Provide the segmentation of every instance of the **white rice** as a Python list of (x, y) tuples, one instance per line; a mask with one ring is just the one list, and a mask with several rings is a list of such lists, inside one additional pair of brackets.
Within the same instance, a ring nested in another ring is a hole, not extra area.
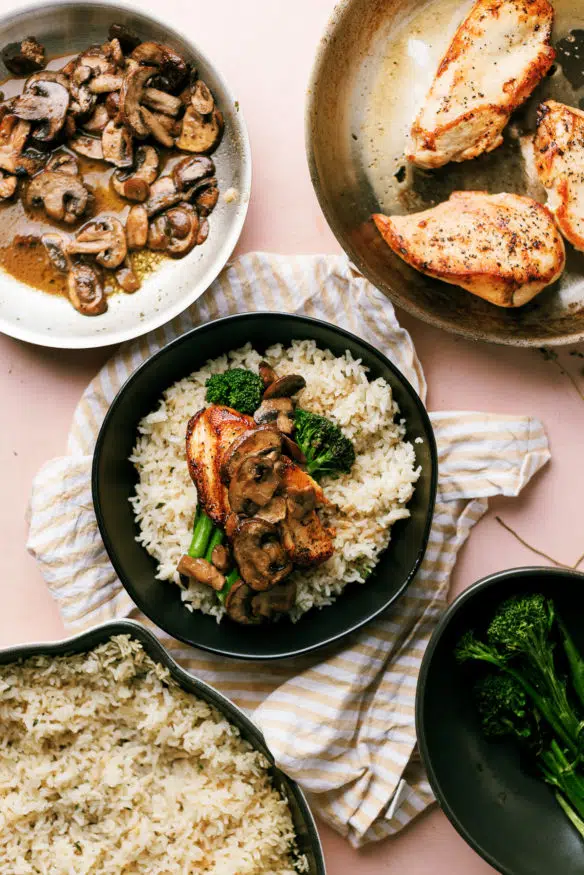
[(290, 875), (306, 869), (306, 857), (296, 857), (294, 831), (288, 804), (271, 785), (266, 758), (240, 737), (238, 730), (212, 706), (179, 688), (165, 668), (151, 660), (139, 642), (127, 636), (119, 636), (87, 653), (59, 658), (39, 656), (0, 668), (0, 870), (11, 875), (92, 875), (134, 873), (149, 875)]
[[(331, 351), (319, 349), (313, 341), (293, 341), (290, 347), (272, 346), (262, 356), (249, 345), (214, 360), (166, 390), (157, 409), (140, 422), (138, 439), (131, 459), (140, 474), (135, 496), (131, 500), (140, 529), (138, 540), (158, 562), (157, 578), (181, 585), (176, 566), (190, 544), (197, 494), (188, 472), (185, 457), (185, 435), (188, 419), (205, 405), (205, 383), (210, 375), (237, 366), (255, 370), (264, 357), (280, 375), (300, 372), (308, 384), (297, 397), (300, 406), (333, 419), (354, 443), (357, 458), (350, 473), (322, 480), (323, 491), (333, 506), (320, 512), (324, 522), (336, 529), (334, 556), (318, 568), (293, 572), (297, 585), (297, 603), (291, 614), (294, 620), (311, 608), (331, 604), (349, 582), (363, 583), (390, 542), (392, 523), (410, 516), (407, 506), (419, 474), (412, 445), (404, 440), (405, 426), (388, 384), (381, 378), (369, 382), (366, 367), (348, 353), (336, 358)], [(187, 607), (221, 617), (224, 611), (209, 588), (193, 582), (181, 593)]]

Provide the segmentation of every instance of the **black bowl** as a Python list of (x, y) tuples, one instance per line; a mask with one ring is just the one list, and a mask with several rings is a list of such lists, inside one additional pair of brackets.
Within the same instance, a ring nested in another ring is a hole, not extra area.
[(482, 734), (464, 668), (456, 663), (452, 654), (457, 641), (466, 629), (483, 629), (495, 606), (508, 596), (528, 592), (539, 592), (552, 597), (580, 649), (584, 654), (584, 574), (567, 570), (535, 567), (514, 569), (494, 574), (472, 585), (453, 602), (439, 622), (425, 654), (418, 683), (416, 710), (417, 731), (421, 753), (432, 787), (440, 805), (462, 837), (490, 864), (505, 875), (580, 875), (584, 870), (584, 843), (558, 806), (551, 789), (528, 770), (521, 760), (521, 754), (512, 741), (488, 741)]
[[(337, 640), (363, 626), (390, 605), (407, 587), (423, 558), (429, 535), (435, 498), (437, 474), (436, 448), (432, 428), (423, 404), (407, 380), (380, 352), (355, 336), (335, 326), (309, 318), (277, 313), (247, 313), (210, 322), (177, 338), (146, 361), (125, 383), (110, 407), (99, 434), (95, 451), (92, 476), (93, 499), (98, 523), (109, 557), (123, 585), (143, 613), (168, 633), (189, 644), (229, 656), (253, 659), (281, 658), (306, 652)], [(138, 475), (128, 459), (135, 443), (138, 421), (155, 408), (164, 389), (199, 368), (209, 359), (251, 342), (259, 351), (276, 342), (288, 344), (295, 339), (310, 339), (340, 355), (347, 349), (369, 367), (372, 378), (383, 377), (390, 384), (407, 425), (408, 440), (423, 439), (414, 445), (417, 461), (422, 471), (409, 507), (411, 517), (394, 525), (391, 543), (366, 585), (351, 585), (333, 605), (306, 613), (295, 625), (286, 620), (269, 627), (244, 627), (226, 620), (219, 624), (210, 616), (187, 610), (181, 601), (179, 588), (155, 579), (155, 562), (135, 540), (138, 530), (128, 498), (133, 494)]]
[(288, 802), (295, 830), (299, 854), (305, 855), (308, 861), (308, 875), (325, 875), (325, 867), (321, 844), (315, 823), (304, 795), (298, 785), (274, 765), (274, 760), (259, 729), (236, 705), (215, 689), (187, 672), (177, 664), (168, 652), (153, 634), (139, 623), (129, 620), (105, 622), (75, 637), (56, 642), (39, 644), (27, 644), (0, 650), (0, 665), (15, 663), (36, 655), (53, 657), (86, 652), (118, 635), (128, 635), (139, 641), (153, 660), (165, 666), (176, 681), (185, 691), (202, 699), (214, 706), (232, 723), (238, 727), (242, 737), (266, 757), (270, 764), (270, 775), (273, 785)]

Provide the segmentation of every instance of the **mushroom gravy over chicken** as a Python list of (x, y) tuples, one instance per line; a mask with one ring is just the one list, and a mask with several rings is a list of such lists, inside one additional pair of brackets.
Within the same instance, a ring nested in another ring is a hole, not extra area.
[(116, 290), (132, 294), (140, 288), (141, 280), (167, 258), (181, 258), (206, 241), (209, 231), (208, 217), (217, 203), (219, 193), (214, 162), (209, 155), (219, 146), (224, 120), (209, 89), (189, 64), (169, 46), (142, 41), (121, 25), (112, 24), (105, 44), (93, 46), (70, 58), (53, 60), (53, 69), (44, 68), (44, 49), (32, 38), (2, 54), (8, 69), (25, 78), (6, 80), (0, 110), (0, 266), (18, 280), (43, 291), (66, 296), (81, 314), (95, 316), (106, 311), (108, 296)]

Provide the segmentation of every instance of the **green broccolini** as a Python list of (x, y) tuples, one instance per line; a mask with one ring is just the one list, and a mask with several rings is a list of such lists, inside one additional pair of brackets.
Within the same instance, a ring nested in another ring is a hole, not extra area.
[[(553, 788), (558, 803), (572, 824), (584, 839), (584, 772), (580, 764), (584, 747), (582, 735), (584, 725), (579, 709), (583, 687), (584, 663), (564, 624), (557, 618), (553, 602), (540, 594), (514, 596), (500, 604), (487, 628), (485, 642), (468, 630), (461, 638), (455, 650), (456, 659), (461, 662), (477, 662), (489, 667), (475, 685), (475, 698), (485, 737), (513, 736), (533, 758), (539, 774)], [(560, 670), (564, 663), (556, 664), (555, 649), (560, 640), (563, 646), (572, 684), (570, 690)]]
[(261, 378), (251, 371), (241, 368), (233, 368), (222, 373), (214, 374), (206, 380), (206, 401), (212, 404), (228, 406), (243, 414), (252, 415), (261, 404), (264, 388)]
[(347, 473), (351, 470), (355, 460), (355, 451), (352, 443), (335, 423), (322, 416), (298, 407), (295, 412), (295, 431), (294, 438), (306, 458), (306, 468), (309, 474), (317, 479), (323, 476)]

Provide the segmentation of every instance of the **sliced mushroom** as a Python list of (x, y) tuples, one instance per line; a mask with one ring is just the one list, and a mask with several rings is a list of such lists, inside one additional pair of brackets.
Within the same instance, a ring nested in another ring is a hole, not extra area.
[(293, 412), (294, 414), (294, 404), (290, 398), (275, 398), (273, 399), (263, 400), (261, 406), (254, 412), (254, 419), (258, 424), (263, 425), (270, 423), (274, 423), (279, 430), (286, 434), (291, 434), (294, 427)]
[(47, 152), (37, 149), (33, 146), (28, 146), (23, 151), (17, 160), (16, 165), (16, 175), (20, 176), (24, 175), (32, 177), (42, 170), (46, 163), (48, 157)]
[(278, 378), (266, 388), (263, 397), (264, 400), (287, 397), (288, 399), (306, 386), (306, 380), (300, 375), (291, 374)]
[(108, 93), (120, 90), (123, 82), (123, 76), (119, 74), (109, 73), (105, 73), (100, 75), (99, 75), (89, 81), (88, 88), (91, 93), (99, 95), (100, 94)]
[(172, 173), (172, 177), (176, 186), (180, 191), (184, 191), (204, 179), (213, 175), (215, 171), (215, 166), (212, 160), (205, 156), (196, 156), (194, 157), (187, 157), (178, 162), (174, 167)]
[(79, 176), (79, 165), (75, 157), (68, 152), (59, 150), (52, 154), (46, 166), (47, 170), (66, 174), (72, 176)]
[(220, 544), (214, 547), (212, 552), (211, 559), (213, 564), (218, 570), (224, 574), (227, 573), (231, 565), (231, 558), (229, 549), (226, 545)]
[(225, 600), (225, 607), (227, 615), (235, 622), (244, 625), (251, 625), (256, 624), (260, 621), (252, 616), (251, 609), (251, 599), (254, 591), (241, 580), (237, 580), (232, 586)]
[(152, 88), (145, 88), (143, 94), (142, 101), (144, 105), (157, 112), (174, 117), (178, 115), (182, 107), (182, 103), (179, 97), (174, 96), (158, 89)]
[(137, 35), (124, 24), (112, 23), (109, 29), (108, 35), (110, 40), (117, 39), (124, 53), (130, 53), (140, 44), (141, 40)]
[(127, 253), (127, 245), (124, 227), (118, 218), (111, 217), (101, 217), (90, 222), (79, 231), (74, 242), (67, 248), (70, 253), (85, 254), (94, 254), (98, 263), (109, 269), (114, 269), (120, 266), (126, 257)]
[(71, 98), (70, 107), (70, 111), (74, 118), (81, 120), (90, 116), (94, 110), (97, 102), (97, 95), (93, 94), (86, 85), (77, 85), (71, 80), (70, 89)]
[(229, 447), (220, 469), (221, 477), (225, 483), (229, 483), (243, 461), (246, 457), (250, 456), (271, 458), (273, 462), (277, 461), (281, 453), (282, 441), (281, 437), (275, 430), (268, 428), (257, 428), (235, 440)]
[(166, 248), (167, 255), (177, 258), (182, 257), (192, 250), (197, 244), (199, 228), (199, 221), (197, 213), (190, 204), (183, 203), (167, 211), (166, 216), (170, 226), (169, 242)]
[(117, 193), (130, 200), (141, 202), (147, 200), (150, 192), (150, 186), (157, 178), (159, 167), (159, 157), (155, 147), (142, 145), (136, 151), (132, 170), (115, 170), (111, 178), (112, 186)]
[(209, 224), (208, 219), (204, 217), (199, 219), (199, 229), (196, 242), (196, 245), (201, 245), (207, 240), (209, 232)]
[(87, 207), (89, 194), (87, 189), (80, 178), (66, 173), (44, 170), (32, 179), (28, 186), (25, 198), (26, 205), (30, 207), (38, 207), (43, 206), (48, 216), (56, 220), (74, 223), (83, 215)]
[(117, 282), (125, 293), (132, 294), (139, 290), (141, 283), (139, 278), (135, 272), (128, 257), (126, 257), (121, 267), (117, 269), (115, 274)]
[(26, 85), (25, 90), (16, 100), (12, 109), (14, 115), (26, 121), (37, 121), (41, 122), (33, 130), (32, 135), (35, 139), (46, 142), (52, 141), (63, 126), (69, 105), (70, 98), (68, 89), (60, 83), (47, 78), (40, 78), (41, 74), (37, 74), (38, 78)]
[(102, 142), (102, 138), (92, 136), (85, 134), (77, 134), (69, 140), (69, 147), (78, 154), (93, 160), (104, 160)]
[(165, 176), (157, 179), (150, 187), (150, 195), (145, 205), (149, 216), (152, 216), (175, 205), (185, 198), (185, 194), (178, 190), (171, 176)]
[(287, 510), (286, 499), (283, 495), (274, 495), (270, 502), (258, 510), (255, 515), (259, 518), (271, 523), (276, 524), (285, 519)]
[(142, 43), (132, 51), (130, 58), (141, 65), (154, 66), (158, 75), (164, 79), (166, 87), (161, 90), (175, 91), (179, 89), (184, 82), (188, 72), (187, 66), (183, 58), (169, 47), (152, 41)]
[(236, 514), (246, 516), (253, 516), (261, 508), (268, 504), (281, 484), (281, 479), (271, 458), (251, 455), (246, 457), (232, 476), (229, 485), (228, 496), (230, 509)]
[(164, 123), (165, 116), (160, 116), (152, 112), (143, 105), (140, 110), (142, 119), (153, 137), (165, 147), (170, 148), (174, 147), (174, 138), (168, 131)]
[(117, 166), (122, 168), (131, 167), (133, 163), (133, 141), (130, 133), (124, 125), (117, 124), (114, 120), (109, 120), (103, 132), (101, 140), (103, 156), (104, 160)]
[(107, 111), (105, 104), (101, 103), (96, 106), (94, 111), (90, 118), (85, 121), (82, 126), (86, 132), (95, 134), (102, 133), (104, 129), (109, 121), (110, 117)]
[(41, 236), (41, 242), (45, 249), (51, 261), (57, 269), (63, 272), (68, 272), (71, 266), (71, 262), (67, 251), (68, 239), (62, 235), (57, 233), (46, 233)]
[(30, 130), (30, 123), (22, 120), (17, 119), (14, 115), (8, 115), (2, 121), (0, 125), (0, 168), (10, 173), (15, 173), (27, 138)]
[(210, 115), (204, 116), (189, 105), (183, 118), (181, 133), (177, 143), (178, 148), (185, 151), (196, 153), (203, 153), (210, 152), (218, 145), (223, 129), (223, 117), (219, 110), (215, 109)]
[(124, 123), (128, 125), (135, 136), (143, 139), (149, 135), (150, 131), (143, 118), (141, 103), (144, 88), (146, 84), (156, 71), (156, 66), (138, 66), (126, 71), (120, 92), (120, 114)]
[(216, 591), (220, 591), (223, 587), (225, 583), (225, 577), (213, 564), (202, 558), (193, 558), (188, 555), (183, 555), (178, 563), (177, 570), (180, 574), (187, 576), (205, 585), (210, 586)]
[(233, 538), (232, 546), (235, 560), (244, 581), (255, 590), (263, 591), (281, 582), (292, 570), (292, 563), (280, 540), (277, 526), (257, 518), (253, 518), (240, 523)]
[(167, 247), (168, 243), (170, 228), (166, 215), (163, 213), (154, 218), (154, 219), (149, 225), (148, 230), (147, 245), (150, 250), (155, 251), (165, 251)]
[(72, 265), (68, 275), (67, 287), (69, 298), (74, 307), (84, 316), (97, 316), (107, 311), (107, 302), (99, 273), (93, 266), (83, 263)]
[(105, 101), (104, 106), (107, 113), (110, 118), (117, 118), (120, 110), (120, 92), (110, 92)]
[[(219, 190), (217, 186), (211, 183), (207, 188), (205, 188), (196, 195), (195, 200), (196, 205), (201, 216), (206, 216), (210, 214), (215, 207), (217, 203), (219, 195)], [(216, 182), (216, 180), (210, 180), (210, 182)]]
[(213, 112), (215, 104), (213, 96), (205, 82), (199, 79), (193, 85), (191, 97), (191, 105), (197, 112), (203, 115), (207, 115)]
[(297, 588), (296, 583), (290, 580), (273, 587), (267, 591), (254, 595), (251, 601), (251, 609), (254, 616), (269, 620), (273, 619), (274, 615), (285, 613), (290, 611), (295, 606)]
[(273, 368), (265, 361), (261, 361), (258, 367), (258, 372), (265, 389), (274, 382), (278, 378)]
[(132, 250), (138, 250), (145, 247), (148, 239), (148, 233), (149, 229), (148, 220), (148, 215), (144, 206), (138, 205), (131, 206), (126, 221), (126, 235), (128, 248)]
[(0, 200), (6, 200), (12, 197), (16, 192), (18, 181), (16, 176), (9, 175), (4, 171), (0, 171)]

